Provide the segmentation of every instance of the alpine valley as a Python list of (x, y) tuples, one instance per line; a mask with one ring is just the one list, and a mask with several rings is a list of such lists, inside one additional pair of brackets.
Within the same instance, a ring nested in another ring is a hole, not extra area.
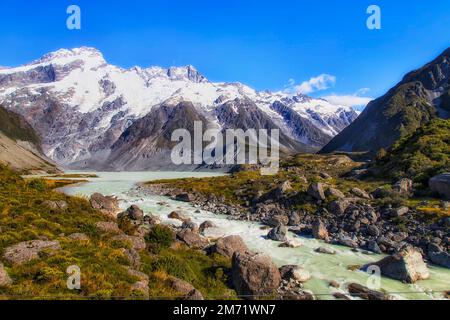
[(42, 138), (42, 149), (48, 157), (64, 168), (106, 170), (128, 170), (170, 169), (170, 151), (174, 144), (171, 140), (171, 134), (174, 129), (183, 128), (191, 130), (193, 121), (202, 121), (205, 128), (231, 129), (280, 129), (280, 144), (285, 153), (316, 152), (358, 117), (353, 108), (335, 105), (321, 99), (314, 99), (301, 94), (295, 95), (284, 92), (260, 92), (240, 83), (218, 83), (210, 82), (192, 66), (164, 68), (159, 67), (122, 69), (107, 63), (100, 52), (94, 48), (82, 47), (71, 50), (62, 49), (45, 55), (40, 59), (19, 67), (0, 69), (0, 105), (23, 116)]

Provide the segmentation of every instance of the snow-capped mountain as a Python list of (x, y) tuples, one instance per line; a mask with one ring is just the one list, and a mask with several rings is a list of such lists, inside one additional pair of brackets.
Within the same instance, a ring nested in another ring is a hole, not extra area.
[(357, 117), (357, 113), (348, 107), (334, 105), (324, 100), (280, 92), (260, 92), (240, 83), (212, 83), (191, 66), (165, 68), (157, 67), (124, 69), (107, 63), (100, 52), (93, 48), (82, 47), (70, 50), (64, 49), (45, 55), (40, 59), (19, 67), (0, 69), (0, 105), (17, 112), (24, 116), (41, 136), (45, 154), (60, 164), (69, 167), (100, 169), (148, 169), (154, 166), (156, 158), (159, 165), (168, 148), (167, 128), (185, 127), (186, 116), (220, 128), (280, 128), (282, 133), (281, 142), (288, 149), (294, 152), (316, 150), (323, 146)]

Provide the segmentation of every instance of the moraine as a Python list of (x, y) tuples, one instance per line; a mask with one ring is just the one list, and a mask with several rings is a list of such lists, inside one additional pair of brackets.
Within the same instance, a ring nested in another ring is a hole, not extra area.
[[(332, 299), (331, 294), (337, 292), (345, 293), (345, 285), (354, 282), (366, 285), (370, 275), (360, 271), (349, 271), (348, 267), (378, 261), (383, 255), (356, 253), (348, 248), (330, 245), (314, 239), (298, 237), (290, 233), (290, 238), (296, 238), (303, 245), (298, 248), (278, 248), (278, 242), (264, 239), (268, 230), (261, 230), (262, 224), (251, 222), (229, 220), (226, 216), (216, 215), (210, 212), (199, 210), (188, 203), (178, 202), (162, 196), (150, 196), (141, 194), (135, 189), (138, 183), (152, 180), (197, 177), (211, 177), (221, 175), (217, 173), (143, 172), (96, 172), (98, 178), (86, 179), (90, 182), (66, 187), (60, 190), (70, 195), (83, 195), (88, 196), (95, 192), (99, 192), (106, 195), (114, 195), (118, 197), (122, 208), (125, 209), (133, 204), (137, 205), (147, 213), (151, 213), (161, 218), (164, 223), (180, 224), (180, 222), (168, 219), (167, 215), (174, 210), (182, 209), (195, 223), (199, 224), (210, 219), (218, 228), (208, 230), (208, 236), (215, 237), (230, 235), (240, 235), (251, 250), (265, 253), (271, 256), (275, 263), (279, 266), (291, 264), (301, 265), (312, 274), (312, 279), (305, 284), (305, 289), (310, 290), (320, 299)], [(406, 284), (382, 277), (381, 289), (400, 299), (439, 299), (443, 297), (442, 292), (450, 289), (450, 270), (430, 265), (430, 279), (412, 284)], [(336, 255), (319, 254), (313, 251), (319, 247), (328, 248), (337, 251)], [(341, 284), (341, 289), (336, 289), (329, 286), (329, 281), (336, 281)]]

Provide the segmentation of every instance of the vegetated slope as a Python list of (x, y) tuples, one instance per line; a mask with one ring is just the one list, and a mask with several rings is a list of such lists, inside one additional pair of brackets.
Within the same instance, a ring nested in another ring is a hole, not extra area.
[(375, 175), (394, 179), (405, 177), (411, 178), (418, 183), (422, 183), (425, 187), (428, 183), (428, 180), (435, 175), (450, 171), (450, 120), (435, 119), (421, 128), (397, 142), (390, 150), (378, 152), (377, 160), (371, 168)]

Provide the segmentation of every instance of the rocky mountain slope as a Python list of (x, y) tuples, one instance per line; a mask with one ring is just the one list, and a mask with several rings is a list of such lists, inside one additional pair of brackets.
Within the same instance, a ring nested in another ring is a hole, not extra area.
[(40, 140), (33, 128), (26, 122), (24, 118), (19, 115), (0, 107), (0, 163), (8, 165), (17, 170), (24, 171), (38, 171), (53, 172), (57, 171), (56, 167), (43, 155), (40, 144)]
[[(146, 169), (167, 163), (167, 144), (160, 145), (153, 139), (138, 134), (141, 124), (152, 119), (156, 120), (169, 107), (176, 108), (180, 102), (193, 104), (189, 112), (197, 119), (202, 118), (209, 126), (213, 125), (220, 129), (229, 128), (281, 128), (284, 147), (293, 152), (308, 152), (322, 147), (357, 117), (357, 113), (348, 107), (336, 106), (324, 100), (280, 92), (259, 92), (240, 83), (212, 83), (191, 66), (164, 68), (159, 67), (122, 69), (107, 63), (100, 52), (96, 49), (83, 47), (71, 50), (63, 49), (46, 55), (38, 60), (17, 68), (4, 68), (0, 70), (0, 104), (23, 115), (42, 137), (44, 153), (58, 163), (67, 167), (102, 169), (116, 167), (122, 169)], [(123, 143), (133, 136), (132, 149), (140, 144), (141, 148), (138, 154), (129, 155), (124, 152), (127, 148)], [(169, 117), (164, 128), (176, 127)]]
[(423, 67), (406, 75), (402, 81), (383, 96), (371, 102), (360, 116), (322, 149), (321, 153), (329, 153), (335, 151), (367, 151), (376, 152), (380, 149), (389, 147), (397, 140), (411, 133), (434, 118), (439, 117), (446, 119), (450, 117), (450, 47), (434, 60)]

